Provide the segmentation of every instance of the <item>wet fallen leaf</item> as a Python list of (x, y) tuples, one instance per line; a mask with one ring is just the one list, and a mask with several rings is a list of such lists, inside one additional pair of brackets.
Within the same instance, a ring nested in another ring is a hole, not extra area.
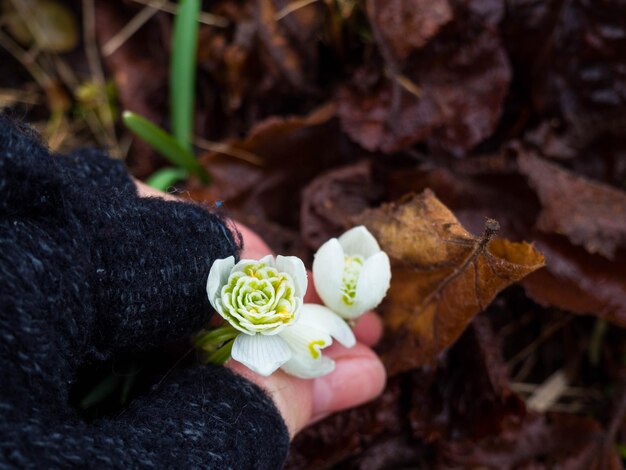
[(371, 162), (364, 160), (356, 164), (338, 168), (322, 174), (308, 185), (303, 192), (300, 218), (301, 236), (310, 248), (316, 250), (328, 239), (339, 235), (348, 228), (348, 220), (380, 201), (382, 194), (382, 187), (374, 181)]
[(501, 290), (543, 266), (544, 258), (533, 246), (526, 243), (513, 243), (503, 239), (492, 239), (498, 228), (497, 222), (487, 219), (483, 236), (477, 238), (468, 233), (458, 222), (454, 215), (428, 189), (420, 195), (410, 197), (397, 204), (389, 204), (362, 214), (354, 220), (368, 227), (392, 260), (392, 284), (381, 311), (388, 338), (392, 338), (383, 354), (390, 375), (420, 366), (435, 364), (440, 354), (458, 338), (475, 315), (486, 307)]
[[(193, 199), (212, 202), (220, 201), (242, 221), (254, 226), (261, 221), (264, 228), (272, 227), (265, 236), (273, 247), (285, 249), (285, 242), (297, 238), (298, 216), (300, 209), (302, 190), (316, 175), (334, 166), (352, 162), (361, 156), (361, 151), (341, 134), (333, 106), (323, 106), (306, 116), (274, 117), (261, 122), (252, 129), (246, 138), (223, 143), (224, 152), (208, 152), (200, 156), (201, 162), (213, 178), (213, 184), (209, 187), (190, 186), (189, 191)], [(272, 240), (282, 231), (292, 231), (287, 240)]]
[(575, 313), (592, 314), (616, 324), (626, 327), (626, 274), (623, 268), (626, 256), (620, 255), (613, 263), (597, 255), (591, 255), (581, 248), (573, 246), (563, 237), (554, 235), (550, 236), (535, 236), (538, 248), (546, 255), (546, 270), (532, 274), (524, 280), (523, 284), (531, 298), (543, 305), (552, 305)]
[(534, 58), (534, 67), (540, 75), (536, 77), (539, 99), (548, 110), (556, 104), (578, 138), (580, 146), (599, 138), (605, 138), (607, 134), (621, 135), (626, 127), (622, 111), (626, 101), (626, 96), (623, 91), (626, 84), (624, 69), (626, 58), (624, 43), (626, 24), (623, 14), (623, 4), (617, 0), (608, 0), (600, 10), (595, 4), (584, 2), (548, 2), (552, 11), (552, 31), (546, 41), (538, 42), (542, 49)]
[[(391, 153), (410, 147), (416, 143), (428, 141), (433, 146), (461, 154), (474, 146), (487, 137), (495, 130), (511, 76), (509, 64), (498, 37), (488, 28), (484, 27), (462, 45), (458, 44), (457, 39), (453, 34), (438, 37), (420, 51), (415, 53), (409, 67), (403, 71), (402, 77), (391, 74), (390, 78), (371, 79), (363, 80), (362, 75), (367, 73), (362, 70), (356, 75), (351, 86), (343, 87), (337, 97), (339, 114), (343, 128), (350, 137), (368, 150), (380, 150)], [(375, 85), (363, 86), (369, 82)]]
[(393, 52), (396, 59), (401, 60), (405, 59), (412, 51), (425, 45), (431, 37), (435, 36), (442, 26), (451, 20), (453, 16), (452, 8), (447, 0), (368, 0), (368, 10), (370, 22), (375, 23), (378, 29)]
[(574, 246), (563, 236), (539, 233), (532, 229), (541, 207), (533, 196), (532, 190), (521, 176), (508, 173), (514, 170), (499, 163), (489, 171), (495, 171), (495, 176), (489, 176), (486, 167), (479, 178), (459, 175), (443, 169), (428, 171), (399, 171), (391, 172), (386, 186), (392, 187), (391, 196), (410, 191), (419, 191), (426, 187), (432, 188), (465, 226), (474, 231), (478, 231), (487, 215), (496, 216), (501, 225), (503, 233), (510, 237), (531, 240), (546, 258), (546, 267), (530, 274), (521, 281), (529, 296), (538, 303), (545, 306), (552, 306), (577, 314), (592, 314), (616, 324), (626, 326), (626, 276), (622, 267), (626, 261), (623, 251), (617, 251), (616, 259), (612, 262), (598, 255), (592, 255), (582, 248)]
[(500, 435), (478, 440), (453, 441), (441, 445), (441, 458), (436, 468), (448, 469), (457, 468), (485, 468), (502, 469), (525, 468), (542, 469), (557, 468), (587, 470), (599, 470), (604, 469), (615, 470), (623, 468), (619, 457), (613, 448), (604, 446), (602, 429), (598, 422), (590, 418), (571, 415), (562, 415), (554, 414), (549, 416), (541, 415), (528, 415), (524, 420), (508, 423), (508, 427)]
[(257, 3), (257, 10), (256, 15), (260, 41), (266, 49), (274, 64), (281, 72), (289, 84), (298, 89), (302, 89), (307, 88), (305, 76), (303, 71), (304, 67), (302, 58), (293, 47), (283, 31), (280, 25), (276, 20), (277, 10), (272, 0), (259, 0)]
[(566, 235), (573, 244), (584, 246), (587, 251), (593, 254), (599, 254), (613, 260), (616, 250), (626, 245), (626, 193), (572, 173), (534, 155), (527, 152), (518, 157), (520, 171), (528, 177), (531, 185), (535, 188), (542, 204), (542, 209), (536, 226), (543, 232)]

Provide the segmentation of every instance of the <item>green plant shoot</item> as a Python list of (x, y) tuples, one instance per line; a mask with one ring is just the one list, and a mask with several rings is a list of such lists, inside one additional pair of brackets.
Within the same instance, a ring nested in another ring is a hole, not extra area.
[(172, 54), (170, 68), (170, 101), (172, 113), (172, 127), (174, 136), (180, 145), (188, 150), (191, 149), (193, 130), (193, 120), (195, 93), (196, 60), (198, 33), (198, 19), (200, 11), (200, 0), (181, 0), (174, 20)]
[(168, 133), (145, 118), (135, 113), (129, 111), (125, 111), (122, 117), (125, 124), (128, 128), (174, 164), (190, 173), (195, 174), (205, 183), (209, 180), (208, 175), (200, 165), (191, 152), (183, 147)]

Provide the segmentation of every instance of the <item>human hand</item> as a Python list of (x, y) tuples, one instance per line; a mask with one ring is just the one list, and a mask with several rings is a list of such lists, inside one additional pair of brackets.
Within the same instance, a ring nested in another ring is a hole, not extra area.
[[(289, 440), (287, 429), (271, 398), (256, 385), (227, 368), (211, 364), (201, 367), (178, 367), (186, 354), (162, 376), (147, 375), (158, 381), (134, 396), (122, 409), (99, 419), (85, 420), (79, 409), (89, 406), (90, 396), (84, 394), (93, 383), (81, 375), (108, 371), (118, 354), (158, 352), (173, 342), (187, 338), (204, 326), (209, 316), (206, 293), (201, 281), (215, 259), (236, 254), (238, 248), (219, 217), (197, 205), (163, 201), (171, 197), (138, 197), (122, 163), (88, 148), (66, 156), (51, 154), (27, 127), (0, 116), (0, 206), (1, 218), (0, 270), (3, 274), (0, 315), (0, 360), (3, 377), (11, 378), (0, 390), (0, 441), (0, 468), (130, 467), (279, 468), (287, 455)], [(119, 384), (122, 377), (112, 369), (106, 384)], [(258, 429), (262, 429), (269, 445), (258, 445)], [(112, 405), (120, 395), (111, 392)], [(160, 354), (151, 364), (159, 365)]]
[[(382, 333), (382, 325), (378, 316), (372, 311), (361, 316), (354, 330), (358, 342), (355, 347), (348, 349), (336, 344), (325, 350), (324, 354), (336, 361), (336, 368), (331, 374), (311, 380), (293, 377), (280, 370), (267, 377), (256, 374), (243, 365), (233, 360), (226, 363), (228, 367), (264, 389), (270, 394), (286, 423), (292, 438), (305, 427), (335, 412), (362, 404), (377, 397), (384, 387), (386, 379), (385, 370), (380, 360), (370, 347), (378, 341)], [(260, 236), (242, 224), (234, 223), (242, 235), (244, 246), (241, 258), (258, 259), (272, 252)], [(165, 194), (146, 186), (141, 183), (136, 183), (141, 196), (163, 197), (173, 200), (178, 199), (171, 195)], [(305, 299), (306, 303), (322, 303), (310, 281)]]

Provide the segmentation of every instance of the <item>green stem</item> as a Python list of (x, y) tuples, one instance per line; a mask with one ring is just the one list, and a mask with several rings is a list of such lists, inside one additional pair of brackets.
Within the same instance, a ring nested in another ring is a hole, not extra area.
[(207, 351), (213, 351), (218, 347), (224, 343), (235, 338), (240, 332), (235, 329), (230, 324), (213, 330), (202, 332), (195, 337), (194, 344), (198, 347)]
[(223, 365), (231, 357), (231, 353), (234, 342), (232, 339), (219, 349), (208, 356), (207, 361), (214, 364)]

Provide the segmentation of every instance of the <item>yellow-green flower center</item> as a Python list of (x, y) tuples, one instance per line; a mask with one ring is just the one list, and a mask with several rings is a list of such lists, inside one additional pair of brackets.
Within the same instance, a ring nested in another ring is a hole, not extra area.
[(275, 334), (284, 326), (293, 322), (297, 311), (303, 301), (295, 295), (294, 282), (287, 273), (278, 272), (275, 268), (259, 262), (252, 262), (241, 270), (231, 273), (227, 283), (221, 289), (221, 299), (226, 319), (237, 329), (248, 334), (262, 333), (267, 334)]
[(364, 261), (363, 256), (355, 255), (353, 256), (345, 256), (345, 261), (341, 287), (342, 300), (346, 305), (350, 306), (355, 303), (357, 283)]

